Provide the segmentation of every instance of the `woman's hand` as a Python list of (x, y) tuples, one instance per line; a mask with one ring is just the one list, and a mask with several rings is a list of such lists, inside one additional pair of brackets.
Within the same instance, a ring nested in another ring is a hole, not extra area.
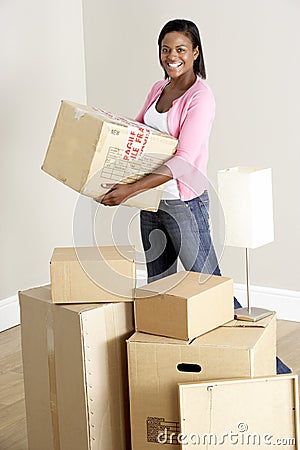
[(120, 204), (126, 200), (131, 196), (134, 194), (133, 183), (131, 184), (120, 184), (110, 185), (106, 184), (105, 186), (103, 183), (102, 187), (108, 188), (109, 187), (111, 188), (107, 193), (99, 197), (93, 199), (97, 202), (102, 204), (106, 206), (115, 206)]
[(118, 205), (126, 200), (131, 197), (139, 193), (156, 187), (172, 179), (172, 173), (167, 166), (162, 165), (154, 171), (154, 173), (149, 174), (138, 180), (132, 183), (128, 184), (116, 184), (112, 185), (106, 184), (102, 184), (102, 188), (111, 188), (106, 194), (93, 199), (96, 201), (106, 206), (114, 206)]

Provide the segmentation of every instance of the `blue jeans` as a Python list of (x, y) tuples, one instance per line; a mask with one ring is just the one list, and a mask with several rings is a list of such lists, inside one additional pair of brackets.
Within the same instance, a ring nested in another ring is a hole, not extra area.
[(185, 269), (185, 270), (217, 275), (221, 275), (217, 259), (211, 238), (209, 222), (209, 198), (206, 190), (202, 195), (189, 201), (183, 201), (179, 199), (169, 200), (161, 200), (158, 212), (141, 211), (140, 218), (142, 240), (145, 253), (148, 276), (148, 283), (177, 272), (177, 262), (179, 257)]
[[(177, 272), (177, 267), (178, 257), (181, 261), (185, 270), (198, 272), (206, 274), (212, 274), (221, 276), (221, 273), (211, 237), (209, 221), (209, 199), (208, 192), (204, 191), (200, 196), (188, 201), (183, 201), (179, 199), (161, 201), (157, 212), (141, 211), (140, 216), (141, 235), (146, 259), (148, 278), (148, 283), (167, 276)], [(289, 373), (292, 371), (277, 357), (277, 373)], [(234, 296), (234, 308), (238, 308), (242, 306)]]

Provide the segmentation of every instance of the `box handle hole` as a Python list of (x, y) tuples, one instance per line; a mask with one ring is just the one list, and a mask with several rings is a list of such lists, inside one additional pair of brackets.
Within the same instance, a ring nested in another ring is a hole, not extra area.
[(181, 363), (177, 365), (177, 370), (181, 372), (191, 372), (198, 373), (202, 370), (200, 365), (196, 364), (186, 363)]

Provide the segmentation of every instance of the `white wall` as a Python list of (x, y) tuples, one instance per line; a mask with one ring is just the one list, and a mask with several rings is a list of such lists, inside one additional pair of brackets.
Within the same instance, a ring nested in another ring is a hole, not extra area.
[[(0, 78), (1, 176), (1, 208), (0, 235), (1, 241), (0, 264), (1, 281), (0, 288), (0, 299), (6, 299), (16, 294), (18, 290), (26, 289), (49, 281), (49, 261), (54, 247), (72, 245), (72, 218), (77, 195), (40, 170), (61, 100), (65, 98), (80, 102), (86, 102), (85, 70), (82, 15), (81, 0), (54, 0), (46, 2), (37, 0), (10, 0), (0, 2), (0, 24), (1, 36), (0, 43), (1, 65)], [(88, 236), (90, 224), (90, 207), (88, 204), (85, 232)]]
[[(251, 282), (255, 285), (300, 291), (300, 282), (298, 260), (300, 245), (297, 233), (300, 227), (300, 211), (298, 197), (300, 186), (298, 171), (300, 161), (298, 123), (300, 115), (300, 57), (300, 3), (295, 0), (191, 0), (187, 3), (177, 0), (154, 1), (150, 4), (147, 0), (119, 2), (115, 0), (105, 3), (94, 0), (83, 0), (84, 14), (88, 102), (105, 108), (116, 113), (133, 116), (138, 112), (152, 83), (163, 75), (158, 63), (156, 38), (162, 25), (170, 19), (181, 17), (195, 21), (201, 30), (207, 67), (208, 80), (215, 94), (217, 105), (217, 114), (211, 137), (209, 175), (212, 183), (216, 186), (216, 174), (219, 169), (239, 165), (271, 167), (273, 172), (275, 236), (275, 242), (251, 253)], [(225, 248), (221, 263), (224, 275), (233, 277), (235, 282), (244, 283), (244, 253), (241, 249)], [(109, 223), (113, 212), (100, 206), (101, 221)], [(135, 220), (134, 238), (139, 242), (138, 228)]]
[[(213, 27), (213, 17), (209, 21), (209, 28), (204, 24), (204, 29), (209, 39), (206, 48), (209, 65), (209, 79), (215, 93), (217, 104), (217, 114), (211, 144), (210, 174), (213, 182), (218, 169), (240, 165), (259, 167), (271, 167), (273, 174), (273, 188), (275, 239), (274, 243), (250, 252), (251, 258), (251, 283), (261, 286), (300, 290), (300, 273), (298, 259), (300, 244), (298, 233), (300, 226), (300, 211), (298, 197), (300, 186), (298, 171), (300, 163), (300, 137), (299, 133), (300, 101), (300, 49), (298, 43), (300, 39), (300, 3), (294, 0), (259, 0), (243, 2), (230, 0), (229, 2), (222, 2)], [(236, 282), (245, 282), (244, 271), (244, 253), (241, 249), (226, 248), (222, 264), (225, 274), (233, 275)]]
[[(162, 76), (157, 57), (157, 35), (162, 25), (171, 18), (184, 17), (195, 21), (200, 27), (206, 57), (208, 80), (214, 91), (217, 103), (217, 115), (211, 137), (209, 175), (215, 184), (217, 169), (238, 165), (272, 166), (274, 187), (275, 243), (251, 252), (252, 283), (260, 286), (299, 291), (299, 271), (298, 266), (299, 240), (297, 234), (300, 223), (298, 200), (299, 134), (297, 130), (300, 104), (299, 78), (300, 4), (295, 0), (190, 0), (187, 4), (178, 0), (154, 1), (149, 8), (149, 0), (120, 2), (116, 1), (83, 0), (83, 14), (80, 0), (55, 0), (51, 2), (5, 0), (0, 3), (1, 55), (0, 89), (1, 147), (1, 190), (2, 218), (0, 226), (1, 245), (0, 264), (1, 276), (0, 299), (10, 299), (18, 290), (49, 282), (49, 260), (54, 247), (72, 245), (73, 214), (78, 198), (77, 194), (42, 172), (41, 168), (61, 98), (100, 106), (117, 113), (134, 116), (141, 106), (152, 83)], [(114, 235), (119, 239), (140, 242), (137, 211), (126, 208), (116, 214), (115, 210), (99, 207), (97, 230), (103, 243), (112, 243), (111, 224), (113, 216)], [(244, 283), (244, 256), (240, 250), (226, 248), (221, 264), (224, 274), (233, 277), (235, 282)], [(90, 200), (79, 206), (83, 209), (78, 222), (81, 245), (91, 244)], [(129, 234), (124, 228), (134, 215)], [(85, 65), (87, 85), (86, 98)]]

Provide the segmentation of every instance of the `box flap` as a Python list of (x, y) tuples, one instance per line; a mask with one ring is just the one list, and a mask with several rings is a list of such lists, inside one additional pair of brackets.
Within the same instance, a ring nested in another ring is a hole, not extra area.
[[(182, 435), (186, 437), (186, 441), (182, 443), (185, 449), (205, 448), (204, 437), (211, 439), (210, 443), (212, 448), (219, 448), (222, 439), (225, 448), (231, 446), (229, 436), (234, 436), (236, 448), (240, 448), (249, 439), (248, 443), (256, 444), (254, 448), (266, 448), (271, 445), (276, 445), (277, 439), (294, 439), (294, 443), (290, 441), (289, 449), (297, 449), (299, 412), (298, 395), (298, 381), (296, 376), (284, 375), (270, 377), (189, 383), (179, 383), (180, 422)], [(191, 440), (192, 435), (197, 437), (197, 444)]]
[(130, 344), (131, 343), (147, 343), (160, 344), (164, 345), (168, 344), (172, 345), (173, 344), (181, 345), (185, 346), (190, 344), (190, 342), (179, 339), (170, 338), (141, 332), (136, 332), (126, 341)]
[(135, 261), (135, 250), (134, 246), (102, 246), (100, 247), (65, 247), (55, 248), (52, 255), (51, 262), (55, 262), (78, 261), (78, 259), (83, 261), (104, 260), (108, 261), (111, 260), (127, 260), (131, 262)]
[(275, 313), (259, 321), (254, 322), (235, 320), (228, 322), (216, 330), (214, 334), (208, 333), (196, 339), (194, 343), (201, 345), (215, 345), (227, 347), (235, 346), (237, 348), (255, 348), (265, 334), (265, 329), (274, 322), (276, 328), (276, 313)]
[(95, 304), (97, 303), (71, 304), (63, 304), (57, 305), (53, 304), (51, 297), (51, 285), (49, 285), (32, 288), (24, 291), (19, 291), (20, 299), (25, 299), (25, 297), (38, 301), (49, 303), (49, 306), (59, 308), (63, 308), (74, 312), (81, 315), (82, 312), (97, 308), (103, 308), (107, 307), (110, 303), (103, 303)]
[[(221, 326), (194, 339), (189, 341), (185, 341), (177, 339), (154, 335), (142, 332), (135, 332), (128, 341), (130, 343), (144, 343), (160, 345), (180, 345), (187, 346), (185, 345), (213, 347), (226, 348), (253, 349), (264, 335), (266, 326), (272, 322), (270, 321), (276, 321), (276, 315), (272, 315), (265, 319), (266, 321), (265, 326), (247, 326), (243, 327), (232, 325), (234, 326)], [(232, 321), (233, 325), (236, 321)]]
[(232, 278), (223, 277), (219, 276), (202, 274), (197, 272), (181, 271), (174, 274), (145, 285), (137, 289), (136, 290), (136, 297), (145, 297), (148, 295), (168, 292), (169, 295), (172, 295), (185, 298), (189, 298), (211, 289), (225, 282), (232, 282)]
[(236, 348), (251, 349), (255, 347), (260, 339), (264, 332), (265, 328), (257, 327), (242, 328), (240, 327), (220, 327), (197, 338), (193, 341), (193, 345), (208, 346), (212, 346)]

